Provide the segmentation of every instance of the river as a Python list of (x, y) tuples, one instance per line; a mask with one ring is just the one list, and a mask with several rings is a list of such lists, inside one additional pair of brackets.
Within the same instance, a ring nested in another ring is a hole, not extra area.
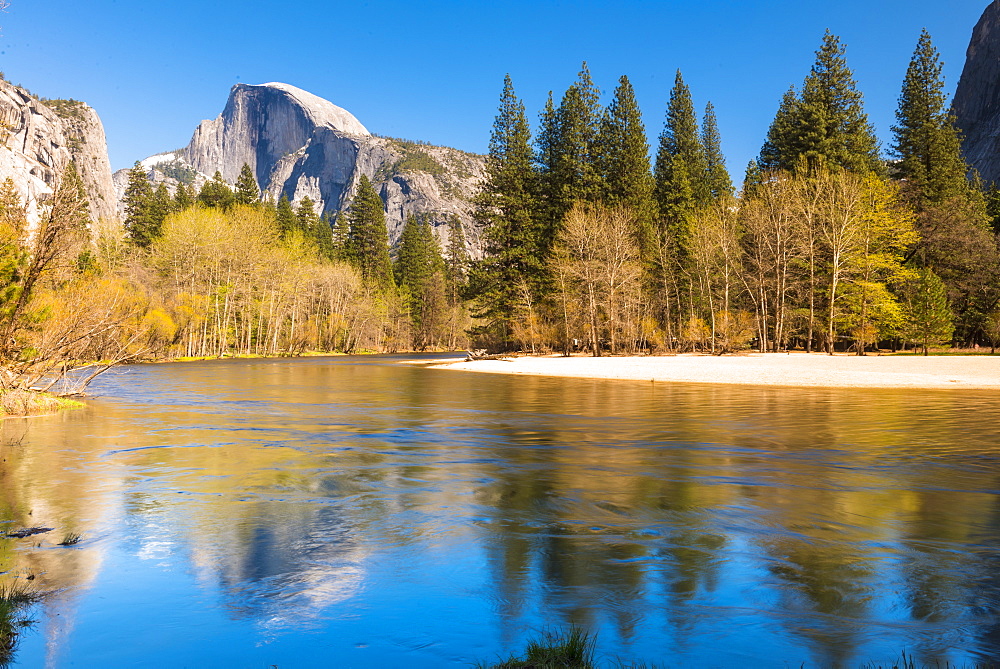
[[(7, 420), (0, 425), (0, 529), (44, 525), (54, 531), (26, 539), (0, 539), (0, 570), (50, 591), (16, 650), (14, 667), (459, 667), (509, 656), (540, 630), (577, 624), (597, 633), (597, 658), (697, 667), (855, 667), (912, 653), (918, 663), (967, 663), (1000, 658), (1000, 403), (995, 392), (765, 388), (490, 375), (406, 365), (390, 356), (199, 362), (121, 367), (95, 381), (88, 407), (55, 416)], [(84, 537), (75, 547), (55, 545), (72, 531)]]

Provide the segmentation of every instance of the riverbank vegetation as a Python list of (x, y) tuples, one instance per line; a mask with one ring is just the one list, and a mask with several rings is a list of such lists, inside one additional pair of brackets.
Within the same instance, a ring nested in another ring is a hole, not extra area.
[(26, 615), (27, 609), (39, 599), (37, 594), (21, 581), (0, 582), (0, 667), (6, 667), (13, 659), (19, 637), (32, 622)]

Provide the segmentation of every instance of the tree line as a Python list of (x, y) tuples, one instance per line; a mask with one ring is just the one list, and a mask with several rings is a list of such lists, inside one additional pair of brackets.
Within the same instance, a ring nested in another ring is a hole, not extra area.
[(996, 188), (985, 190), (961, 157), (961, 142), (943, 92), (940, 57), (926, 31), (921, 35), (903, 82), (889, 159), (884, 159), (839, 38), (827, 32), (805, 81), (784, 95), (758, 157), (750, 163), (738, 194), (726, 168), (714, 109), (710, 103), (699, 117), (680, 71), (670, 93), (662, 132), (652, 161), (641, 116), (629, 78), (622, 76), (606, 108), (586, 66), (556, 105), (550, 92), (533, 137), (523, 106), (507, 76), (491, 137), (486, 181), (478, 203), (479, 219), (486, 225), (486, 258), (472, 269), (471, 293), (480, 322), (473, 333), (490, 348), (605, 352), (687, 350), (723, 352), (752, 347), (758, 350), (854, 350), (861, 354), (875, 346), (892, 348), (992, 344), (1000, 340), (1000, 253), (998, 249)]
[(606, 107), (586, 65), (559, 100), (550, 93), (533, 134), (509, 76), (505, 80), (486, 158), (486, 178), (474, 204), (485, 242), (482, 258), (471, 261), (459, 219), (452, 216), (443, 248), (426, 218), (409, 217), (396, 246), (390, 249), (383, 201), (368, 177), (359, 176), (351, 206), (333, 216), (309, 199), (266, 201), (247, 165), (232, 188), (218, 172), (196, 192), (190, 185), (154, 185), (140, 163), (129, 172), (122, 221), (91, 221), (82, 184), (72, 164), (33, 225), (11, 179), (0, 186), (0, 387), (79, 387), (115, 362), (154, 357), (297, 354), (308, 350), (353, 352), (466, 348), (604, 353), (698, 350), (719, 353), (744, 349), (822, 351), (921, 348), (944, 344), (995, 346), (1000, 340), (1000, 190), (970, 174), (943, 90), (940, 56), (924, 31), (904, 77), (888, 160), (882, 156), (840, 39), (828, 32), (803, 83), (784, 94), (759, 155), (747, 168), (738, 192), (727, 169), (713, 106), (697, 114), (690, 90), (678, 71), (653, 159), (635, 92), (623, 75)]

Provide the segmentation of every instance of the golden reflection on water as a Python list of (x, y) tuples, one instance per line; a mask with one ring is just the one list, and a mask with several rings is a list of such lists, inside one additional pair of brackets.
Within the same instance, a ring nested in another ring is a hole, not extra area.
[[(48, 526), (55, 531), (25, 540), (0, 539), (0, 571), (59, 593), (50, 600), (50, 659), (73, 629), (73, 604), (99, 579), (106, 550), (125, 542), (137, 561), (186, 560), (199, 586), (220, 590), (219, 607), (272, 633), (321, 626), (324, 613), (382, 590), (408, 587), (385, 576), (384, 562), (416, 555), (413, 580), (439, 578), (417, 564), (447, 565), (463, 553), (483, 552), (483, 573), (454, 573), (456, 584), (483, 582), (504, 644), (538, 623), (573, 622), (604, 630), (620, 644), (655, 662), (653, 629), (692, 657), (707, 658), (742, 625), (763, 654), (838, 666), (869, 658), (873, 643), (890, 635), (925, 663), (1000, 652), (998, 549), (999, 405), (989, 393), (744, 388), (504, 377), (336, 360), (211, 363), (138, 368), (107, 380), (89, 408), (49, 418), (5, 421), (0, 449), (0, 517), (9, 527)], [(85, 535), (79, 547), (55, 547), (67, 531)]]

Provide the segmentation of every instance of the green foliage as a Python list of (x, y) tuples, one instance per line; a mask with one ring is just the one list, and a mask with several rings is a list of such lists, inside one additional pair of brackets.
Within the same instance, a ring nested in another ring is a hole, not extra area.
[(297, 228), (298, 220), (287, 195), (283, 193), (276, 206), (276, 217), (279, 233), (283, 238)]
[(665, 125), (660, 137), (655, 167), (656, 185), (656, 194), (663, 231), (670, 244), (683, 256), (690, 243), (691, 232), (690, 228), (692, 216), (711, 201), (711, 191), (707, 176), (708, 165), (704, 149), (699, 136), (698, 127), (690, 91), (683, 79), (682, 74), (678, 70), (668, 105)]
[(400, 240), (395, 268), (396, 281), (409, 312), (418, 347), (423, 347), (427, 342), (428, 327), (436, 313), (443, 294), (444, 286), (444, 263), (429, 221), (425, 218), (418, 219), (411, 214), (404, 225)]
[(967, 179), (968, 167), (961, 154), (961, 140), (943, 90), (942, 66), (938, 51), (934, 48), (929, 33), (923, 30), (906, 73), (896, 113), (897, 123), (892, 129), (894, 135), (893, 152), (898, 161), (894, 166), (895, 176), (905, 179), (914, 193), (915, 202), (921, 208), (946, 202), (951, 198), (964, 196), (970, 187)]
[(792, 89), (785, 94), (761, 152), (761, 165), (764, 169), (789, 171), (797, 168), (802, 157), (809, 170), (816, 170), (822, 165), (838, 166), (857, 172), (885, 173), (884, 166), (879, 157), (877, 140), (863, 108), (863, 96), (858, 90), (845, 56), (846, 51), (839, 38), (827, 31), (811, 71), (803, 83), (800, 96)]
[(0, 585), (0, 666), (5, 667), (12, 661), (19, 637), (24, 630), (34, 622), (25, 616), (25, 610), (39, 600), (39, 596), (31, 590), (28, 585), (20, 581), (9, 581)]
[(212, 179), (205, 183), (198, 195), (198, 201), (205, 207), (226, 209), (235, 203), (235, 196), (232, 190), (219, 171), (216, 171)]
[(529, 640), (522, 657), (513, 656), (507, 660), (493, 665), (479, 665), (492, 669), (593, 669), (596, 637), (578, 627), (574, 626), (563, 632), (544, 631), (540, 638)]
[(338, 251), (333, 238), (332, 222), (328, 214), (324, 213), (317, 222), (312, 235), (317, 247), (320, 256), (330, 261), (338, 260)]
[(359, 181), (357, 192), (350, 209), (350, 228), (347, 245), (349, 257), (365, 279), (386, 293), (395, 288), (388, 245), (388, 234), (385, 219), (384, 204), (367, 177), (362, 175)]
[(338, 212), (331, 226), (331, 243), (335, 259), (346, 261), (348, 260), (348, 243), (350, 232), (350, 223), (347, 215), (343, 212)]
[(129, 171), (127, 184), (123, 199), (125, 216), (124, 221), (124, 227), (133, 243), (140, 247), (145, 248), (159, 235), (159, 225), (162, 221), (157, 210), (158, 205), (154, 198), (152, 186), (142, 165), (137, 161)]
[(595, 155), (599, 162), (603, 187), (602, 199), (607, 206), (627, 206), (635, 212), (637, 228), (635, 232), (637, 240), (644, 249), (651, 243), (655, 206), (653, 198), (654, 182), (649, 163), (649, 149), (641, 116), (631, 83), (626, 76), (621, 76), (613, 98), (604, 115), (597, 140), (598, 150)]
[(706, 166), (706, 177), (710, 194), (714, 200), (731, 197), (734, 193), (732, 180), (726, 167), (725, 160), (721, 147), (721, 137), (718, 127), (714, 107), (710, 101), (706, 106), (702, 126), (701, 140), (704, 151)]
[(257, 203), (260, 198), (260, 190), (253, 173), (248, 164), (244, 163), (235, 185), (234, 199), (237, 204), (250, 205)]
[(530, 145), (530, 134), (522, 103), (515, 94), (511, 78), (507, 74), (490, 141), (490, 150), (486, 163), (486, 178), (477, 201), (477, 218), (485, 228), (487, 258), (477, 265), (475, 274), (478, 310), (488, 320), (497, 338), (506, 340), (520, 300), (519, 282), (528, 281), (537, 292), (543, 280), (545, 243), (535, 208), (538, 185)]
[(906, 335), (909, 340), (921, 345), (925, 356), (927, 355), (929, 346), (949, 343), (954, 332), (953, 315), (949, 306), (946, 287), (940, 278), (930, 269), (924, 268), (918, 271), (917, 277), (906, 284), (903, 291), (907, 309), (907, 326)]
[(193, 205), (195, 201), (195, 195), (193, 191), (193, 187), (191, 187), (182, 182), (178, 183), (178, 184), (174, 194), (174, 206), (176, 211), (182, 211)]
[(307, 195), (301, 201), (295, 213), (296, 221), (296, 227), (307, 235), (312, 235), (318, 226), (319, 218), (315, 210), (315, 203)]
[(445, 266), (449, 300), (452, 306), (460, 305), (467, 283), (467, 275), (470, 263), (463, 226), (458, 216), (453, 214), (449, 217), (448, 224), (449, 237), (445, 257)]
[(593, 82), (585, 61), (577, 80), (566, 92), (550, 120), (551, 126), (546, 131), (551, 164), (543, 182), (545, 189), (542, 195), (550, 201), (555, 223), (548, 232), (550, 238), (545, 241), (550, 246), (558, 230), (559, 223), (575, 202), (597, 202), (601, 197), (603, 188), (600, 164), (598, 137), (603, 113), (599, 102), (600, 92)]

